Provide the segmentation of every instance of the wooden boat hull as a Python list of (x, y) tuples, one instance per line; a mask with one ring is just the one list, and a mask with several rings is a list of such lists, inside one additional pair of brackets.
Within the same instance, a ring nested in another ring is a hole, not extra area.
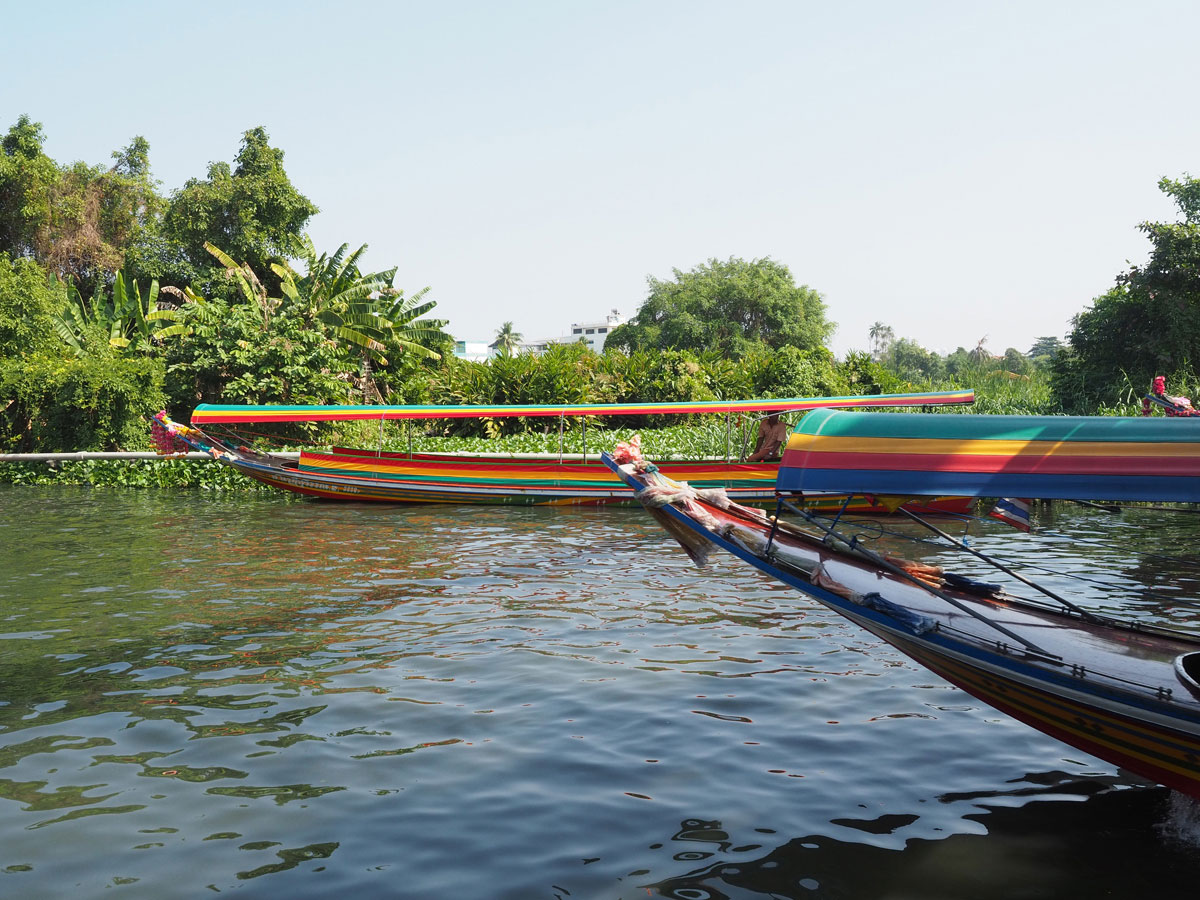
[[(600, 461), (560, 462), (556, 460), (440, 454), (404, 454), (337, 448), (329, 452), (302, 452), (298, 464), (265, 455), (251, 457), (226, 454), (217, 458), (249, 477), (281, 490), (327, 500), (391, 503), (453, 503), (507, 505), (583, 505), (626, 506), (637, 505), (626, 486)], [(730, 498), (743, 505), (773, 504), (778, 463), (728, 463), (721, 461), (662, 462), (661, 469), (668, 477), (701, 488), (723, 488)], [(823, 512), (845, 508), (852, 513), (877, 514), (889, 511), (883, 506), (861, 497), (833, 494), (810, 500), (811, 507)], [(910, 507), (930, 515), (966, 515), (973, 503), (965, 497), (927, 498)]]
[[(1163, 629), (1093, 622), (1040, 605), (946, 590), (956, 601), (992, 617), (1018, 637), (1027, 636), (1039, 646), (1032, 652), (905, 579), (812, 541), (777, 531), (773, 536), (777, 556), (765, 558), (751, 548), (756, 540), (766, 545), (771, 522), (693, 502), (690, 510), (668, 505), (655, 510), (669, 531), (703, 541), (727, 551), (774, 578), (818, 600), (982, 702), (1061, 741), (1126, 770), (1200, 799), (1200, 700), (1176, 674), (1175, 662), (1187, 654), (1200, 653), (1200, 638)], [(781, 548), (806, 557), (839, 592), (823, 587), (794, 565), (779, 564)], [(646, 484), (628, 472), (624, 479), (637, 490)]]

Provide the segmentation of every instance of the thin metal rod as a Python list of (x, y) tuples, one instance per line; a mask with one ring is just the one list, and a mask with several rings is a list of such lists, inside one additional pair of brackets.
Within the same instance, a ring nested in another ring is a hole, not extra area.
[(965, 551), (1054, 600), (1079, 615), (1087, 621), (1096, 622), (1100, 621), (1095, 615), (1017, 572), (995, 559), (963, 543), (914, 513), (901, 507), (899, 511), (911, 519), (947, 541), (956, 548)]
[(732, 419), (730, 413), (726, 413), (726, 438), (725, 461), (727, 465), (730, 462), (732, 437)]
[(377, 458), (381, 457), (382, 453), (384, 425), (385, 419), (382, 414), (379, 423), (379, 437), (377, 454)]
[(564, 444), (565, 414), (560, 412), (559, 448), (559, 463), (563, 463)]
[(582, 427), (582, 454), (583, 462), (586, 463), (587, 459), (586, 430), (586, 417), (581, 417)]
[(788, 501), (781, 498), (780, 502), (786, 507), (829, 535), (843, 541), (856, 553), (860, 554), (873, 563), (923, 589), (961, 611), (970, 615), (1025, 647), (1040, 654), (1052, 657), (1057, 656), (1043, 649), (1027, 639), (992, 620), (978, 611), (949, 596), (942, 591), (918, 579), (900, 567), (888, 561), (878, 553), (859, 544), (856, 538), (847, 538), (822, 524), (809, 514)]
[(831, 524), (831, 527), (836, 526), (848, 508), (853, 498), (854, 494), (848, 494), (842, 505)]

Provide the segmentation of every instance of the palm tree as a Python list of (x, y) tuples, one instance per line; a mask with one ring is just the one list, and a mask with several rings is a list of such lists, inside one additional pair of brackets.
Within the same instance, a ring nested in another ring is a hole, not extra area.
[(992, 357), (985, 347), (989, 336), (985, 335), (978, 342), (975, 348), (969, 354), (973, 364), (979, 366)]
[(496, 333), (496, 340), (488, 346), (498, 351), (501, 356), (511, 356), (518, 347), (523, 339), (523, 335), (515, 330), (511, 321), (506, 321)]
[(894, 339), (894, 331), (892, 327), (876, 321), (868, 331), (872, 346), (872, 354), (877, 360), (881, 358)]

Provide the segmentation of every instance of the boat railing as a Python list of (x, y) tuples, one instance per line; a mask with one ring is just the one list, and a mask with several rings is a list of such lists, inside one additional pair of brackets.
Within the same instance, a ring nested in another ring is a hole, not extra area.
[(939, 621), (937, 628), (938, 633), (951, 634), (958, 639), (989, 650), (1003, 656), (1012, 656), (1019, 654), (1023, 660), (1036, 660), (1060, 668), (1069, 667), (1070, 676), (1079, 680), (1098, 679), (1151, 694), (1158, 700), (1168, 702), (1175, 699), (1173, 689), (1162, 685), (1138, 681), (1074, 663), (1068, 664), (1059, 656), (1023, 647), (1015, 647), (1005, 641), (985, 637)]

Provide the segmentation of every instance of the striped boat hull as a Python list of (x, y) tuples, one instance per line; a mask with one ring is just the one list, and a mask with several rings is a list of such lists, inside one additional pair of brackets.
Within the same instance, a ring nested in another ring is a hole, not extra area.
[[(457, 503), (499, 505), (636, 505), (630, 491), (603, 463), (459, 456), (447, 454), (398, 454), (338, 448), (330, 452), (303, 452), (296, 467), (228, 456), (219, 459), (247, 476), (278, 489), (320, 499), (391, 503)], [(748, 505), (774, 503), (778, 463), (726, 463), (722, 461), (662, 462), (661, 470), (674, 480), (685, 481), (697, 488), (722, 488), (734, 501)], [(809, 501), (818, 511), (845, 508), (847, 512), (877, 514), (888, 510), (868, 498), (834, 495)], [(968, 499), (948, 497), (923, 499), (915, 509), (938, 514), (966, 514), (972, 505)]]

